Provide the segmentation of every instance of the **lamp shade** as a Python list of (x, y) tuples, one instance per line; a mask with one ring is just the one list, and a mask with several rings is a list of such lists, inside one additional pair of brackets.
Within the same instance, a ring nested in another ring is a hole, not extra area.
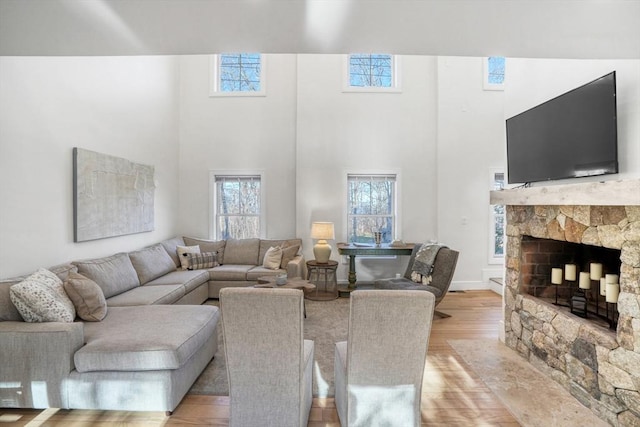
[(335, 238), (334, 229), (334, 224), (330, 222), (312, 222), (311, 237), (313, 239), (319, 239), (313, 249), (316, 262), (324, 264), (324, 263), (328, 263), (331, 253), (331, 247), (326, 240)]
[(335, 239), (334, 226), (333, 222), (313, 222), (311, 230), (311, 238), (314, 239), (323, 239), (321, 240)]

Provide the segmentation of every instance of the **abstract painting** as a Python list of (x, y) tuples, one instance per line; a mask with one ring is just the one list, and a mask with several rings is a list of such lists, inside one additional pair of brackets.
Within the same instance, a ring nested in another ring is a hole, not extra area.
[(74, 231), (74, 242), (80, 242), (154, 230), (154, 167), (136, 163), (120, 158), (75, 147), (73, 151)]

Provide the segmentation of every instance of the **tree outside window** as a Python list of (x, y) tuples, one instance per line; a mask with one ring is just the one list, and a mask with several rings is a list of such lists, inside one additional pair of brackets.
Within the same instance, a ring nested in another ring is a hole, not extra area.
[(220, 90), (224, 92), (239, 91), (251, 91), (255, 92), (261, 90), (261, 82), (260, 78), (261, 70), (261, 60), (259, 53), (240, 53), (236, 54), (220, 54)]
[(395, 175), (348, 175), (347, 179), (348, 189), (348, 212), (347, 225), (348, 241), (354, 243), (374, 243), (374, 232), (382, 232), (382, 243), (389, 243), (394, 239), (396, 219), (396, 179)]
[(483, 62), (484, 66), (483, 81), (483, 86), (484, 90), (497, 90), (499, 91), (504, 90), (505, 79), (506, 59), (505, 57), (497, 56), (492, 57), (485, 57)]
[(211, 56), (211, 77), (210, 96), (263, 96), (266, 94), (265, 87), (265, 57), (259, 53), (226, 53)]
[(256, 238), (260, 237), (261, 203), (261, 181), (260, 176), (225, 176), (215, 175), (215, 216), (216, 238), (221, 239), (229, 239)]
[(349, 78), (350, 86), (355, 87), (384, 87), (388, 88), (392, 87), (393, 77), (393, 64), (392, 55), (386, 54), (351, 54), (349, 57)]

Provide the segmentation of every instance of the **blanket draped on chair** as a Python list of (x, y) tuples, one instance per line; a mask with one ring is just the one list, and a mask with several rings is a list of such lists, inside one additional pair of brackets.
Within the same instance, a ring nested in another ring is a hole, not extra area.
[(436, 244), (423, 244), (416, 254), (412, 267), (411, 280), (417, 283), (420, 283), (424, 285), (429, 285), (432, 280), (433, 265), (436, 257), (440, 249), (447, 246)]

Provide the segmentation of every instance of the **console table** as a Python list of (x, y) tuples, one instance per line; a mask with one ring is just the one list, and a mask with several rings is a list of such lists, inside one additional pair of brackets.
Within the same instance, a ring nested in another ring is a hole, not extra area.
[(371, 245), (369, 246), (364, 246), (342, 243), (338, 243), (337, 247), (339, 254), (349, 256), (349, 270), (348, 279), (349, 283), (347, 291), (355, 290), (356, 284), (356, 278), (355, 259), (357, 255), (364, 256), (394, 256), (401, 255), (410, 256), (415, 245), (414, 243), (409, 243), (402, 246), (391, 246), (388, 244), (382, 244), (378, 246)]

